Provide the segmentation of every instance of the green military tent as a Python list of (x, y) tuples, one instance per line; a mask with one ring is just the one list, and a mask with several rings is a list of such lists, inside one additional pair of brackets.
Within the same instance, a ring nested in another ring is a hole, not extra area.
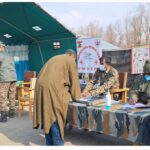
[(7, 45), (15, 45), (24, 44), (28, 45), (29, 51), (29, 69), (32, 70), (39, 72), (42, 67), (47, 60), (53, 56), (56, 55), (64, 53), (65, 50), (70, 48), (75, 49), (76, 49), (76, 36), (61, 24), (54, 18), (46, 12), (39, 6), (35, 3), (29, 2), (7, 2), (5, 3), (0, 3), (0, 41), (1, 41)]

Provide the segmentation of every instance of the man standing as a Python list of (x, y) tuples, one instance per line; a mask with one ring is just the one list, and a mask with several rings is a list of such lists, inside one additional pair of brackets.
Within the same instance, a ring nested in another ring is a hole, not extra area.
[(38, 128), (40, 124), (41, 126), (44, 130), (45, 134), (46, 142), (47, 145), (63, 145), (64, 143), (63, 141), (64, 137), (64, 129), (66, 121), (68, 106), (69, 101), (74, 100), (79, 100), (81, 96), (81, 92), (80, 87), (77, 70), (75, 61), (76, 57), (76, 53), (72, 50), (68, 50), (67, 49), (66, 54), (59, 55), (52, 58), (46, 63), (38, 75), (35, 89), (34, 108), (33, 127)]
[[(16, 91), (16, 79), (17, 81), (15, 66), (13, 58), (7, 55), (5, 51), (6, 50), (5, 45), (1, 43), (0, 46), (0, 111), (1, 115), (0, 118), (0, 122), (7, 122), (7, 116), (12, 117), (14, 117), (16, 113), (15, 110)], [(8, 107), (7, 105), (8, 103)]]
[[(108, 91), (109, 90), (117, 88), (119, 88), (119, 75), (117, 70), (108, 64), (107, 60), (105, 59), (107, 58), (101, 57), (99, 61), (100, 61), (100, 63), (101, 67), (97, 69), (94, 75), (92, 80), (90, 80), (88, 84), (86, 86), (84, 90), (83, 89), (82, 97), (93, 96), (98, 96)], [(96, 88), (95, 86), (99, 81), (99, 84)], [(118, 98), (118, 95), (117, 96)]]

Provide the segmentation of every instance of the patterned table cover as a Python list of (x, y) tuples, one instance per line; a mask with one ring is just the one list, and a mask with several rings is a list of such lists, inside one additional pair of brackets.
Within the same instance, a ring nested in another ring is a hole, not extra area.
[(122, 109), (123, 104), (119, 103), (117, 104), (113, 104), (110, 110), (106, 110), (104, 104), (101, 104), (97, 106), (86, 106), (86, 104), (77, 103), (72, 101), (69, 105), (68, 111), (68, 115), (67, 120), (70, 126), (74, 128), (75, 127), (82, 129), (87, 129), (90, 131), (94, 131), (117, 137), (126, 139), (136, 144), (143, 144), (144, 136), (143, 132), (146, 122), (150, 117), (150, 108), (142, 109)]

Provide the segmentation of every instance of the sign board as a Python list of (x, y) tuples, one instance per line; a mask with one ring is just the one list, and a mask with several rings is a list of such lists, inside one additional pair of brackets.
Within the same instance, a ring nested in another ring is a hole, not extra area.
[(82, 39), (78, 39), (76, 42), (77, 46), (77, 51), (78, 67), (78, 72), (81, 73), (94, 73), (99, 66), (99, 59), (102, 55), (101, 43), (100, 38), (86, 38)]
[(147, 45), (145, 46), (132, 48), (131, 53), (131, 64), (132, 68), (131, 70), (132, 74), (139, 74), (143, 73), (143, 67), (146, 60), (146, 59), (150, 59), (150, 49), (149, 45)]

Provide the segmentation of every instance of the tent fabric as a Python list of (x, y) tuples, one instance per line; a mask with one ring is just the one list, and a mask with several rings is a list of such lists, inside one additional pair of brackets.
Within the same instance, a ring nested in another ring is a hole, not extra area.
[[(66, 50), (71, 48), (72, 49), (76, 50), (76, 39), (74, 38), (70, 39), (63, 39), (59, 40), (61, 45), (61, 48), (59, 49), (54, 49), (53, 46), (53, 42), (56, 40), (42, 42), (41, 41), (40, 46), (42, 50), (42, 54), (44, 63), (48, 62), (47, 61), (47, 60), (56, 55), (63, 54), (64, 54)], [(34, 44), (29, 46), (29, 65), (31, 70), (33, 70), (37, 71), (37, 73), (39, 72), (42, 67), (43, 66), (42, 61), (41, 59), (35, 60), (32, 58), (40, 58), (40, 54), (38, 50), (36, 49), (38, 49), (38, 45)]]
[[(17, 2), (15, 3), (1, 3), (0, 6), (0, 40), (5, 42), (7, 44), (14, 44), (26, 42), (28, 42), (27, 43), (39, 41), (38, 42), (45, 40), (52, 39), (58, 39), (66, 37), (75, 37), (73, 33), (72, 33), (67, 29), (61, 25), (58, 21), (48, 14), (42, 9), (37, 5), (34, 3), (28, 2), (22, 3), (24, 2)], [(34, 26), (38, 26), (43, 29), (40, 31), (36, 31), (31, 27), (36, 27)], [(4, 38), (4, 34), (6, 34), (7, 33), (13, 36), (11, 37), (13, 38)]]
[[(38, 73), (42, 67), (47, 61), (50, 58), (54, 56), (59, 54), (63, 54), (66, 50), (71, 48), (72, 49), (76, 50), (76, 36), (70, 31), (61, 24), (54, 18), (46, 12), (39, 6), (35, 3), (31, 2), (6, 2), (4, 3), (0, 3), (0, 41), (1, 41), (7, 45), (28, 45), (29, 51), (29, 70), (32, 70), (37, 72)], [(53, 42), (60, 42), (60, 47), (59, 49), (55, 49), (53, 45)], [(43, 30), (38, 31), (34, 31), (33, 27), (38, 26)], [(12, 36), (11, 38), (7, 38), (3, 35), (8, 34)], [(20, 68), (17, 65), (18, 69)]]

